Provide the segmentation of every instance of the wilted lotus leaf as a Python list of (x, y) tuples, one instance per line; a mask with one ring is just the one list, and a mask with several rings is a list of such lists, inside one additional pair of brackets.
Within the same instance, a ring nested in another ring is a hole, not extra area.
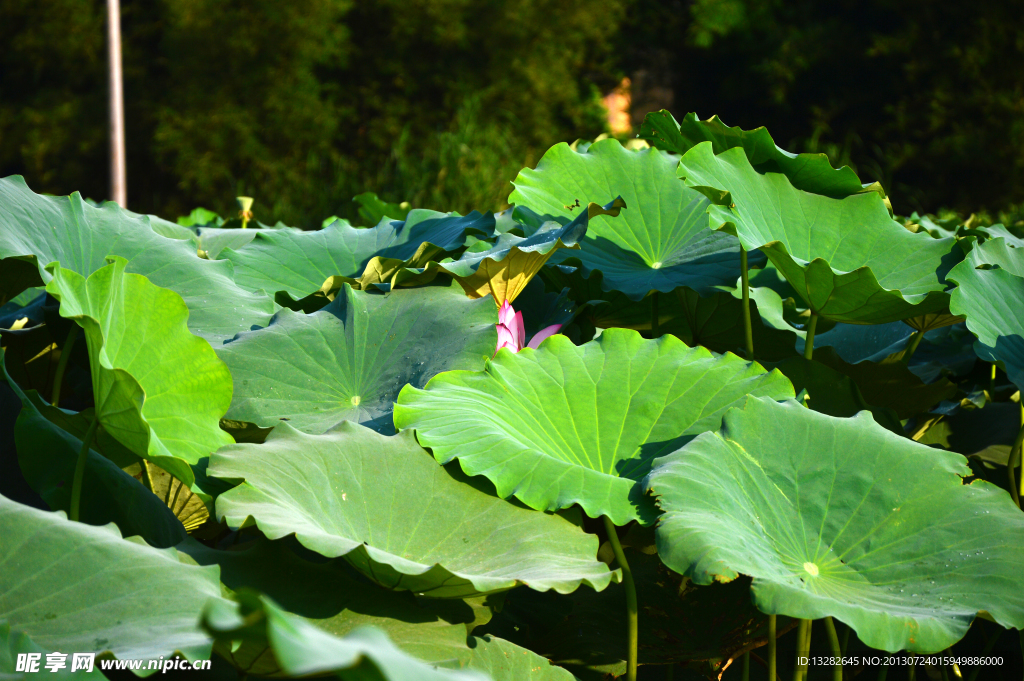
[(938, 652), (961, 639), (980, 610), (1005, 627), (1024, 626), (1024, 594), (1017, 588), (1019, 567), (1024, 559), (1024, 517), (1003, 490), (983, 481), (962, 484), (970, 470), (962, 456), (921, 445), (877, 426), (865, 412), (847, 420), (822, 415), (793, 402), (786, 404), (754, 398), (726, 414), (720, 432), (703, 434), (678, 451), (657, 461), (646, 483), (664, 513), (657, 527), (657, 549), (665, 564), (699, 584), (732, 580), (741, 574), (753, 577), (752, 593), (762, 612), (811, 620), (831, 616), (848, 623), (867, 646), (887, 651)]
[(619, 526), (635, 519), (654, 521), (635, 483), (647, 473), (654, 457), (673, 451), (700, 432), (717, 429), (724, 411), (750, 394), (782, 399), (793, 396), (791, 383), (782, 376), (729, 354), (718, 356), (703, 348), (689, 348), (673, 336), (648, 341), (632, 330), (609, 329), (597, 340), (578, 347), (562, 335), (551, 336), (538, 350), (525, 349), (517, 355), (503, 350), (480, 372), (447, 372), (432, 379), (423, 390), (410, 386), (402, 389), (395, 412), (395, 425), (400, 429), (415, 428), (420, 444), (430, 448), (437, 460), (446, 463), (457, 458), (467, 474), (488, 476), (502, 496), (513, 495), (534, 509), (553, 510), (579, 504), (590, 517), (607, 516)]
[(433, 460), (416, 442), (411, 432), (388, 437), (348, 422), (321, 436), (307, 435), (285, 424), (277, 427), (263, 445), (236, 445), (220, 450), (212, 459), (209, 474), (226, 479), (245, 479), (245, 483), (217, 497), (217, 515), (236, 528), (252, 517), (264, 533), (274, 540), (294, 533), (301, 544), (328, 557), (343, 556), (366, 576), (383, 586), (443, 598), (458, 598), (508, 589), (523, 583), (535, 589), (571, 592), (584, 583), (602, 590), (617, 575), (596, 559), (597, 537), (584, 532), (567, 517), (540, 513), (494, 496), (461, 474), (454, 476)]

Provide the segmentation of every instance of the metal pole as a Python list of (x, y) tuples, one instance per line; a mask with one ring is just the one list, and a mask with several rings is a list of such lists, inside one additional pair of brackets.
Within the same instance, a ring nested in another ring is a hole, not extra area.
[(108, 42), (110, 109), (110, 182), (111, 199), (122, 207), (127, 206), (125, 144), (123, 90), (120, 21), (120, 0), (107, 0), (108, 18)]

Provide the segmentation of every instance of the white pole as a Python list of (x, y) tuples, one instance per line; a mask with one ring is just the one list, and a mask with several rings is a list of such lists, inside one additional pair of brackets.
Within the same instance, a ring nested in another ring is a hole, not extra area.
[(111, 198), (122, 207), (127, 206), (125, 144), (123, 90), (120, 21), (120, 7), (119, 0), (107, 0), (108, 16), (108, 43), (110, 107), (110, 182)]

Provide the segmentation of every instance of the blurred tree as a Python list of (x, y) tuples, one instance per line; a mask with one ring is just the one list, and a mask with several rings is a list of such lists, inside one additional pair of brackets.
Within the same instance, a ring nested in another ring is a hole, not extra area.
[(968, 212), (983, 208), (997, 210), (1024, 199), (1024, 1), (982, 0), (966, 4), (952, 0), (695, 0), (638, 0), (618, 39), (624, 70), (650, 70), (652, 64), (668, 63), (671, 67), (658, 84), (671, 89), (671, 109), (678, 115), (695, 110), (703, 119), (717, 113), (730, 125), (767, 126), (779, 145), (792, 151), (824, 151), (837, 163), (851, 163), (865, 180), (880, 180), (890, 191), (897, 211), (934, 210), (944, 206)]

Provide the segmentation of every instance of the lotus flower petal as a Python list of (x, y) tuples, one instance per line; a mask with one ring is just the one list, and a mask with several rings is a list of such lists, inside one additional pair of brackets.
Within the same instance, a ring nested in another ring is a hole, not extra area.
[(503, 348), (509, 348), (515, 353), (519, 352), (521, 348), (517, 343), (517, 336), (510, 330), (508, 326), (499, 323), (496, 326), (498, 334), (498, 339), (496, 348), (496, 352)]
[(536, 333), (532, 338), (527, 346), (534, 349), (538, 348), (541, 342), (550, 336), (556, 334), (561, 328), (562, 324), (555, 324), (544, 328)]
[(525, 325), (523, 320), (522, 311), (516, 312), (512, 327), (509, 329), (516, 335), (517, 341), (517, 347), (521, 349), (526, 345), (525, 331)]

